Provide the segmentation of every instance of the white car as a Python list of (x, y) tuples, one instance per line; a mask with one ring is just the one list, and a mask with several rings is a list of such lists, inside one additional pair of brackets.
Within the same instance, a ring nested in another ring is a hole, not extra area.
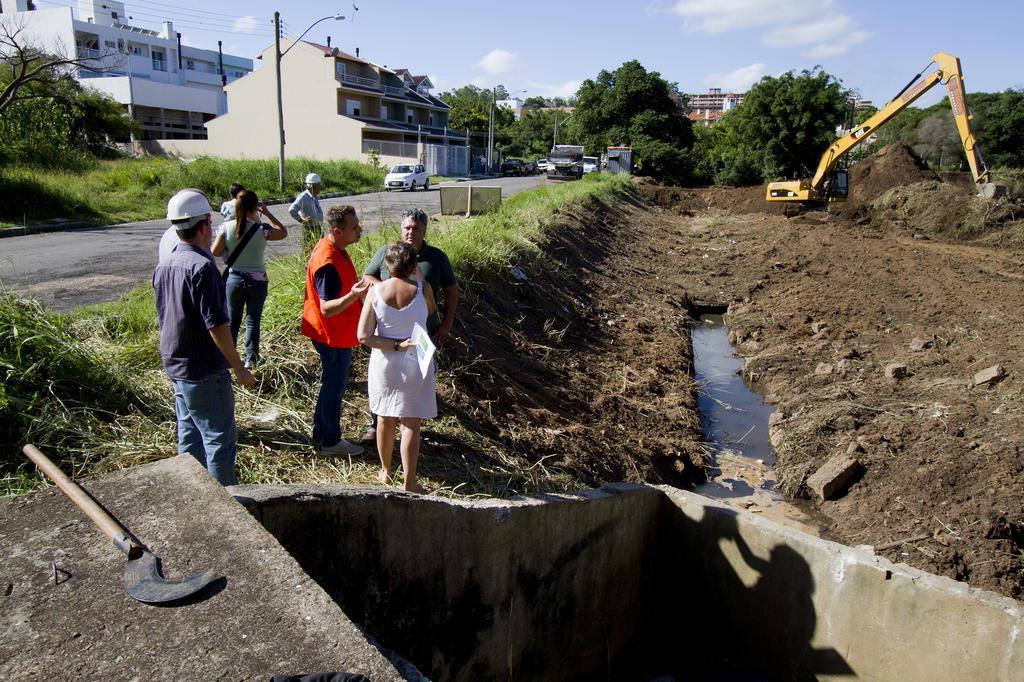
[(417, 187), (421, 187), (426, 191), (429, 187), (429, 179), (426, 171), (424, 165), (421, 164), (395, 165), (386, 176), (384, 183), (386, 191), (397, 190), (407, 190), (414, 191)]
[(583, 173), (587, 174), (596, 172), (600, 172), (600, 161), (598, 157), (583, 156)]
[(548, 168), (548, 159), (544, 158), (541, 158), (536, 161), (537, 172), (541, 173), (546, 172)]

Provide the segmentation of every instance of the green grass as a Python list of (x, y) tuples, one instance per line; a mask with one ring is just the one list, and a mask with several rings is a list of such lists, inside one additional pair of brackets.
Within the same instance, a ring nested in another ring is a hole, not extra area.
[[(66, 171), (14, 165), (0, 168), (0, 224), (8, 226), (31, 224), (57, 219), (68, 219), (93, 224), (112, 224), (165, 217), (167, 199), (182, 187), (195, 187), (207, 192), (215, 208), (226, 199), (229, 184), (239, 182), (254, 190), (264, 199), (281, 198), (278, 186), (278, 166), (276, 160), (232, 160), (204, 157), (189, 161), (152, 157), (154, 158), (94, 162), (83, 164), (83, 168)], [(293, 159), (286, 162), (286, 198), (301, 190), (303, 178), (307, 172), (319, 172), (324, 182), (324, 192), (354, 193), (381, 189), (385, 171), (354, 161), (317, 161), (306, 159)]]
[[(22, 443), (32, 439), (55, 460), (77, 474), (101, 472), (173, 455), (177, 451), (171, 391), (160, 367), (152, 292), (148, 285), (141, 285), (115, 302), (86, 308), (64, 316), (4, 297), (0, 305), (0, 366), (19, 379), (0, 395), (0, 434), (6, 430), (3, 451), (15, 454)], [(315, 457), (308, 441), (309, 417), (319, 384), (319, 359), (299, 330), (304, 289), (304, 262), (298, 253), (269, 262), (270, 291), (263, 319), (261, 348), (264, 359), (254, 391), (235, 388), (240, 437), (238, 467), (242, 483), (376, 483), (376, 465), (371, 458), (344, 460)], [(557, 213), (623, 193), (629, 180), (602, 173), (577, 182), (542, 188), (512, 196), (497, 213), (469, 219), (451, 217), (431, 223), (427, 239), (447, 253), (459, 278), (465, 314), (469, 316), (485, 282), (509, 279), (509, 267), (530, 255), (542, 262), (544, 233), (557, 223)], [(435, 492), (448, 495), (509, 494), (517, 490), (567, 489), (579, 484), (566, 474), (534, 466), (450, 416), (430, 422), (429, 430), (470, 449), (456, 456), (426, 458), (420, 470)], [(0, 494), (23, 492), (40, 484), (38, 479), (28, 476), (19, 456), (0, 460)], [(365, 265), (379, 246), (397, 239), (397, 226), (389, 225), (348, 248), (358, 269)], [(347, 395), (343, 425), (360, 426), (365, 399), (351, 390)], [(457, 388), (455, 377), (461, 368), (441, 369), (437, 383)], [(355, 380), (367, 362), (364, 350), (354, 357)], [(31, 331), (10, 334), (14, 326)], [(26, 342), (26, 334), (41, 341)]]

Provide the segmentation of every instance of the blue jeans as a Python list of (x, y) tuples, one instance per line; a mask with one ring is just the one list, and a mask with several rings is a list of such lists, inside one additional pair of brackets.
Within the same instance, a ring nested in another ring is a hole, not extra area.
[(352, 353), (352, 348), (334, 348), (313, 340), (313, 344), (320, 356), (322, 368), (321, 385), (315, 409), (312, 436), (313, 440), (319, 447), (327, 447), (337, 444), (341, 439), (340, 421), (342, 409), (342, 400), (346, 385)]
[(243, 315), (243, 307), (245, 312), (246, 334), (244, 361), (250, 365), (254, 364), (259, 358), (260, 326), (263, 309), (268, 293), (268, 284), (267, 280), (259, 281), (242, 273), (231, 271), (226, 282), (226, 297), (232, 337), (236, 344)]
[(225, 370), (212, 373), (199, 381), (173, 380), (176, 414), (178, 426), (178, 455), (189, 454), (196, 458), (218, 482), (224, 485), (233, 485), (237, 483), (234, 469), (236, 457), (237, 435), (235, 422), (233, 389), (229, 372)]

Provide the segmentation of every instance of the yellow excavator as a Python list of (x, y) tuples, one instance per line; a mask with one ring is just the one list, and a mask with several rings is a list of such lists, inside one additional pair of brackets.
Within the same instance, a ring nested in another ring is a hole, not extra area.
[(771, 202), (799, 202), (805, 204), (817, 204), (845, 201), (849, 193), (849, 176), (847, 171), (836, 167), (842, 157), (853, 148), (940, 82), (945, 84), (956, 124), (979, 194), (991, 198), (1000, 194), (1000, 187), (993, 184), (972, 132), (959, 58), (940, 51), (934, 56), (928, 66), (935, 64), (937, 69), (921, 79), (922, 73), (918, 73), (899, 94), (874, 115), (835, 141), (823, 154), (813, 177), (805, 180), (772, 182), (767, 186), (766, 199)]

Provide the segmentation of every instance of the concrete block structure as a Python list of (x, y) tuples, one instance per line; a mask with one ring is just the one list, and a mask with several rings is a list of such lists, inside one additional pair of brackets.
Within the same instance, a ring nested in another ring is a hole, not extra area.
[(105, 93), (121, 104), (140, 125), (139, 139), (203, 139), (208, 135), (204, 124), (228, 110), (223, 87), (253, 71), (252, 59), (183, 45), (171, 21), (163, 21), (160, 32), (130, 25), (125, 3), (112, 0), (79, 0), (77, 8), (51, 6), (31, 9), (28, 0), (0, 0), (0, 18), (21, 25), (26, 42), (50, 52), (87, 60), (95, 68), (79, 68), (75, 75), (82, 85)]

